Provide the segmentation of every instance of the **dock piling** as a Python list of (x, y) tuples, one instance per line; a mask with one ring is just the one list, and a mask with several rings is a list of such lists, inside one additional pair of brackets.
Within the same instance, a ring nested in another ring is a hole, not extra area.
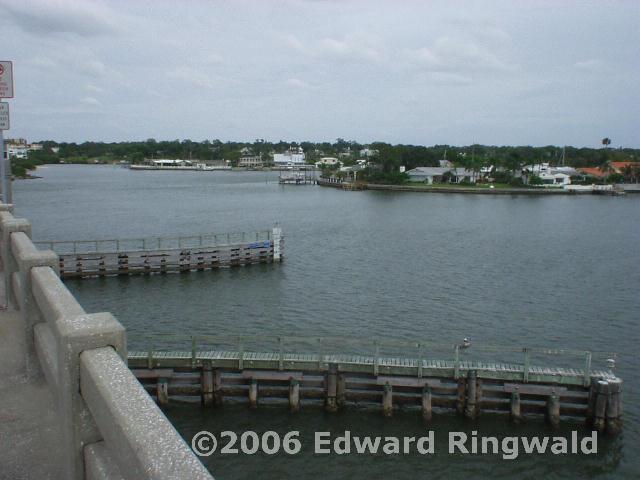
[(336, 398), (337, 402), (337, 407), (340, 408), (345, 405), (346, 397), (346, 380), (344, 374), (338, 375), (337, 390)]
[(158, 378), (157, 385), (157, 399), (159, 405), (166, 405), (169, 403), (168, 386), (168, 378)]
[(258, 399), (258, 384), (257, 379), (253, 378), (252, 378), (249, 385), (249, 407), (253, 409), (257, 408), (258, 404), (257, 405)]
[(607, 399), (609, 390), (609, 383), (604, 380), (599, 380), (596, 385), (596, 394), (594, 416), (593, 427), (600, 433), (604, 432), (605, 428)]
[(337, 411), (337, 388), (338, 380), (337, 375), (338, 369), (336, 364), (330, 364), (329, 371), (326, 376), (326, 392), (325, 407), (327, 411), (332, 412)]
[(214, 405), (218, 406), (222, 405), (223, 401), (222, 388), (222, 375), (220, 369), (215, 369), (213, 372), (213, 393)]
[(467, 378), (467, 388), (466, 403), (464, 411), (466, 417), (471, 419), (476, 417), (477, 413), (477, 372), (474, 370), (469, 370)]
[(547, 418), (550, 425), (554, 428), (558, 428), (560, 423), (560, 400), (558, 395), (554, 393), (548, 397), (547, 404)]
[(214, 389), (213, 384), (214, 383), (212, 366), (210, 362), (206, 362), (203, 366), (201, 375), (202, 395), (202, 405), (207, 407), (213, 405), (214, 401), (214, 397), (213, 393)]
[(520, 394), (517, 392), (512, 392), (511, 397), (510, 408), (510, 412), (511, 420), (515, 423), (519, 423), (521, 420), (521, 411)]
[(422, 394), (422, 415), (423, 419), (427, 422), (431, 421), (432, 417), (432, 394), (430, 385), (425, 384)]
[(291, 378), (290, 383), (289, 394), (289, 398), (290, 410), (293, 414), (300, 410), (300, 387), (299, 382), (296, 378)]
[(466, 385), (466, 379), (463, 377), (459, 377), (458, 380), (456, 407), (456, 409), (458, 414), (463, 414), (465, 409)]
[(386, 417), (391, 417), (393, 412), (393, 389), (391, 385), (387, 382), (384, 386), (383, 397), (383, 415)]
[(608, 394), (606, 412), (606, 432), (610, 434), (618, 434), (622, 428), (622, 421), (621, 417), (622, 413), (621, 408), (622, 383), (620, 379), (611, 379), (608, 383)]

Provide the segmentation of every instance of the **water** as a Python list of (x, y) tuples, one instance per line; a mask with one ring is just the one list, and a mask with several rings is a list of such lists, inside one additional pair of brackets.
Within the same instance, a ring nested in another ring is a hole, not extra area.
[[(42, 179), (15, 182), (16, 213), (32, 221), (35, 240), (86, 239), (262, 230), (279, 221), (286, 236), (285, 263), (178, 275), (67, 281), (87, 311), (112, 311), (127, 328), (131, 347), (144, 346), (147, 332), (286, 335), (381, 336), (402, 340), (421, 338), (451, 344), (467, 336), (476, 344), (558, 347), (619, 352), (616, 371), (624, 380), (625, 432), (618, 438), (605, 440), (596, 456), (522, 456), (509, 461), (493, 455), (451, 455), (446, 452), (447, 431), (478, 429), (482, 434), (531, 436), (549, 433), (540, 421), (513, 428), (504, 418), (488, 415), (470, 424), (452, 415), (437, 416), (431, 428), (436, 431), (436, 455), (315, 456), (310, 445), (298, 456), (214, 455), (205, 460), (218, 478), (245, 478), (258, 472), (265, 478), (308, 478), (317, 475), (345, 478), (413, 478), (424, 475), (434, 478), (534, 477), (563, 478), (631, 478), (640, 475), (640, 461), (634, 449), (640, 446), (640, 418), (637, 353), (640, 338), (637, 315), (640, 310), (640, 197), (573, 196), (547, 197), (347, 192), (312, 186), (279, 186), (276, 172), (138, 172), (103, 166), (51, 166), (37, 170)], [(421, 435), (425, 428), (414, 413), (399, 413), (388, 421), (376, 411), (347, 411), (331, 417), (314, 408), (292, 417), (283, 408), (263, 408), (251, 413), (240, 405), (205, 411), (189, 405), (172, 405), (166, 412), (186, 439), (199, 430), (301, 431), (301, 438), (311, 443), (314, 430), (352, 431), (370, 435)], [(576, 427), (564, 424), (562, 434)]]

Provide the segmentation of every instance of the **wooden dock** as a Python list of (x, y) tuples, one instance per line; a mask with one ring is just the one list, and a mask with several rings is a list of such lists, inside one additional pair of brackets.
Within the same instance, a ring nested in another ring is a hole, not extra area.
[[(151, 346), (147, 351), (129, 352), (129, 366), (148, 391), (163, 405), (171, 398), (199, 398), (204, 406), (218, 405), (228, 401), (245, 401), (253, 408), (266, 399), (287, 403), (292, 411), (298, 411), (304, 403), (323, 405), (332, 412), (349, 404), (377, 405), (386, 416), (391, 416), (397, 408), (415, 408), (427, 422), (435, 414), (449, 409), (470, 418), (489, 412), (507, 414), (515, 423), (528, 416), (544, 416), (552, 426), (558, 426), (561, 419), (585, 420), (597, 430), (615, 434), (621, 430), (621, 380), (609, 369), (597, 370), (590, 367), (595, 354), (580, 351), (542, 349), (452, 346), (450, 360), (435, 359), (425, 353), (435, 348), (429, 343), (397, 343), (371, 342), (372, 354), (322, 353), (342, 343), (343, 348), (358, 343), (361, 348), (366, 341), (322, 338), (306, 339), (306, 343), (316, 347), (312, 354), (285, 348), (285, 344), (300, 344), (302, 339), (289, 337), (241, 337), (200, 336), (191, 338), (191, 351), (178, 351)], [(532, 363), (532, 357), (553, 356), (582, 365), (574, 367), (549, 367)], [(513, 358), (512, 363), (477, 360), (488, 355)], [(384, 355), (381, 351), (391, 345), (396, 352), (406, 344), (405, 354)], [(275, 343), (271, 351), (253, 349), (257, 342)], [(155, 340), (167, 344), (168, 337)]]
[(315, 170), (311, 169), (312, 170), (306, 169), (302, 170), (296, 169), (291, 170), (281, 170), (278, 178), (279, 184), (300, 185), (315, 185), (317, 181)]
[(227, 267), (276, 262), (283, 260), (284, 240), (280, 227), (268, 231), (197, 235), (199, 236), (144, 238), (132, 239), (64, 241), (34, 242), (41, 248), (45, 248), (55, 251), (59, 257), (59, 269), (61, 278), (83, 278), (126, 275), (197, 271)]

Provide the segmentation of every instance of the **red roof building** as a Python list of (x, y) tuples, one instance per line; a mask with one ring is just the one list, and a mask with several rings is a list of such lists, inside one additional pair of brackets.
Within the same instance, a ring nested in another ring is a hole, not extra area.
[(606, 176), (610, 174), (608, 172), (606, 173), (601, 170), (597, 167), (585, 167), (583, 168), (577, 168), (577, 170), (581, 173), (595, 177), (601, 178)]

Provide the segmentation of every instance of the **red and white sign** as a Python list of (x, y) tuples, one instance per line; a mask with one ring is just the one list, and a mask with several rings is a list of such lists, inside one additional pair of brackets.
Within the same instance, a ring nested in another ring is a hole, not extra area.
[(0, 61), (0, 98), (14, 98), (13, 78), (12, 61)]

